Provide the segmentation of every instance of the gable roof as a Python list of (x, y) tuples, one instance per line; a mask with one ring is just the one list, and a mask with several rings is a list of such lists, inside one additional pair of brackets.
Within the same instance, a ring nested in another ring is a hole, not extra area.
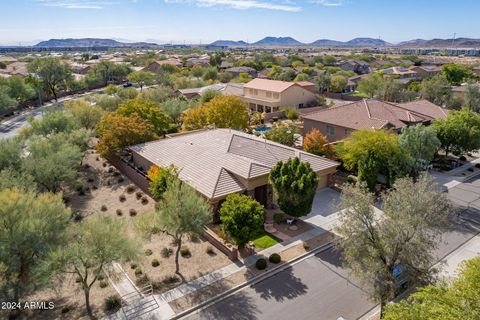
[(131, 150), (151, 162), (161, 167), (166, 167), (172, 164), (180, 168), (180, 178), (189, 184), (208, 198), (218, 198), (232, 193), (246, 191), (246, 186), (242, 183), (242, 179), (246, 180), (267, 175), (275, 164), (280, 160), (285, 160), (297, 156), (303, 161), (309, 162), (312, 168), (316, 172), (337, 167), (338, 163), (319, 156), (312, 155), (296, 149), (285, 146), (238, 131), (227, 129), (215, 129), (194, 132), (130, 147)]
[(432, 120), (434, 118), (427, 115), (416, 112), (414, 106), (411, 110), (394, 104), (373, 99), (369, 99), (332, 107), (309, 114), (303, 116), (304, 119), (312, 120), (335, 125), (355, 130), (368, 129), (379, 129), (389, 127), (402, 128), (411, 123), (420, 123)]

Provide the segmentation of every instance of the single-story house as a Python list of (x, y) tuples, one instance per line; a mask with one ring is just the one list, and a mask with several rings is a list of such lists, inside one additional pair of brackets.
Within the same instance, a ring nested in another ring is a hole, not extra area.
[(439, 66), (413, 66), (409, 69), (417, 73), (418, 77), (423, 79), (424, 78), (429, 78), (441, 73), (443, 67)]
[(345, 61), (340, 63), (339, 67), (343, 70), (348, 71), (352, 71), (358, 74), (366, 74), (370, 72), (370, 65), (368, 62), (357, 60), (347, 60)]
[(171, 65), (175, 66), (179, 68), (183, 67), (183, 64), (179, 59), (171, 58), (170, 59), (154, 61), (144, 68), (142, 69), (145, 71), (151, 72), (154, 73), (163, 65)]
[(319, 178), (319, 188), (327, 187), (329, 175), (334, 174), (339, 163), (334, 161), (299, 150), (279, 144), (239, 131), (228, 129), (212, 129), (180, 134), (167, 138), (130, 147), (133, 164), (139, 170), (146, 172), (154, 165), (164, 168), (174, 164), (179, 170), (179, 177), (207, 199), (213, 205), (215, 213), (224, 199), (231, 193), (244, 193), (254, 198), (267, 208), (271, 208), (275, 202), (272, 187), (268, 182), (269, 172), (278, 161), (284, 161), (298, 156), (301, 161), (308, 162)]
[(434, 119), (446, 118), (448, 114), (447, 110), (432, 103), (426, 100), (423, 100), (397, 104), (381, 101), (374, 99), (366, 99), (359, 101), (332, 107), (302, 116), (304, 124), (303, 129), (304, 135), (314, 128), (318, 130), (327, 137), (330, 142), (334, 142), (342, 140), (348, 137), (352, 131), (370, 129), (390, 129), (398, 132), (403, 128), (410, 125), (414, 125), (419, 123), (427, 125), (431, 123)]
[(262, 79), (257, 78), (252, 80), (244, 85), (244, 90), (242, 98), (248, 105), (251, 112), (265, 112), (267, 113), (279, 111), (283, 107), (287, 107), (302, 108), (316, 105), (316, 96), (312, 89), (316, 86), (312, 83), (307, 81), (297, 82), (290, 82), (274, 80)]
[(241, 73), (244, 73), (249, 75), (252, 77), (256, 77), (257, 75), (257, 71), (254, 69), (250, 67), (244, 66), (241, 66), (237, 67), (233, 67), (225, 69), (225, 72), (227, 72), (231, 73), (234, 77), (238, 77)]

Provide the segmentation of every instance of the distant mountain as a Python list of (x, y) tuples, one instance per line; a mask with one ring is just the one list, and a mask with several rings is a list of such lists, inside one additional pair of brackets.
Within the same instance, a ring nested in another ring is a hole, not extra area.
[(316, 46), (343, 46), (344, 44), (344, 42), (334, 40), (326, 39), (319, 39), (309, 44), (309, 45)]
[(417, 40), (413, 40), (400, 43), (399, 46), (406, 47), (410, 47), (433, 48), (449, 48), (453, 47), (458, 48), (473, 48), (480, 47), (480, 39), (464, 38), (458, 38), (454, 39), (443, 39), (421, 40), (422, 39)]
[(121, 42), (111, 39), (85, 38), (77, 39), (73, 39), (51, 39), (46, 41), (42, 41), (33, 46), (36, 47), (48, 48), (71, 47), (132, 47), (153, 47), (158, 45), (154, 43), (140, 42), (135, 42), (131, 43)]
[(224, 46), (228, 47), (233, 46), (231, 47), (240, 46), (244, 46), (248, 45), (248, 43), (242, 40), (241, 41), (223, 40), (218, 40), (216, 41), (211, 43), (210, 45), (215, 46)]
[(352, 47), (374, 47), (391, 46), (391, 44), (385, 41), (380, 39), (370, 38), (355, 38), (351, 40), (346, 42), (345, 41), (345, 46)]
[(266, 37), (254, 43), (252, 43), (252, 45), (259, 46), (293, 46), (304, 45), (304, 44), (291, 37)]

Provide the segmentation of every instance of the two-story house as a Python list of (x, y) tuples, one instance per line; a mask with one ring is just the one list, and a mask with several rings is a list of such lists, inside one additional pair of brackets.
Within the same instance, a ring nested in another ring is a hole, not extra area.
[(297, 82), (298, 83), (256, 78), (244, 85), (242, 98), (248, 105), (250, 112), (265, 112), (267, 113), (280, 111), (284, 107), (304, 108), (305, 107), (316, 106), (316, 96), (313, 88), (316, 86), (312, 83), (307, 81)]

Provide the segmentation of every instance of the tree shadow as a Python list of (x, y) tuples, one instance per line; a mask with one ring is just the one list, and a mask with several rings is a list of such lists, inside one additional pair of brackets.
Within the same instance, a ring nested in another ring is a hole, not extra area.
[(285, 299), (290, 300), (306, 294), (308, 288), (302, 281), (302, 280), (294, 275), (292, 268), (289, 268), (283, 271), (282, 271), (274, 276), (252, 286), (256, 293), (260, 294), (260, 297), (265, 300), (274, 299), (278, 302), (284, 301)]

